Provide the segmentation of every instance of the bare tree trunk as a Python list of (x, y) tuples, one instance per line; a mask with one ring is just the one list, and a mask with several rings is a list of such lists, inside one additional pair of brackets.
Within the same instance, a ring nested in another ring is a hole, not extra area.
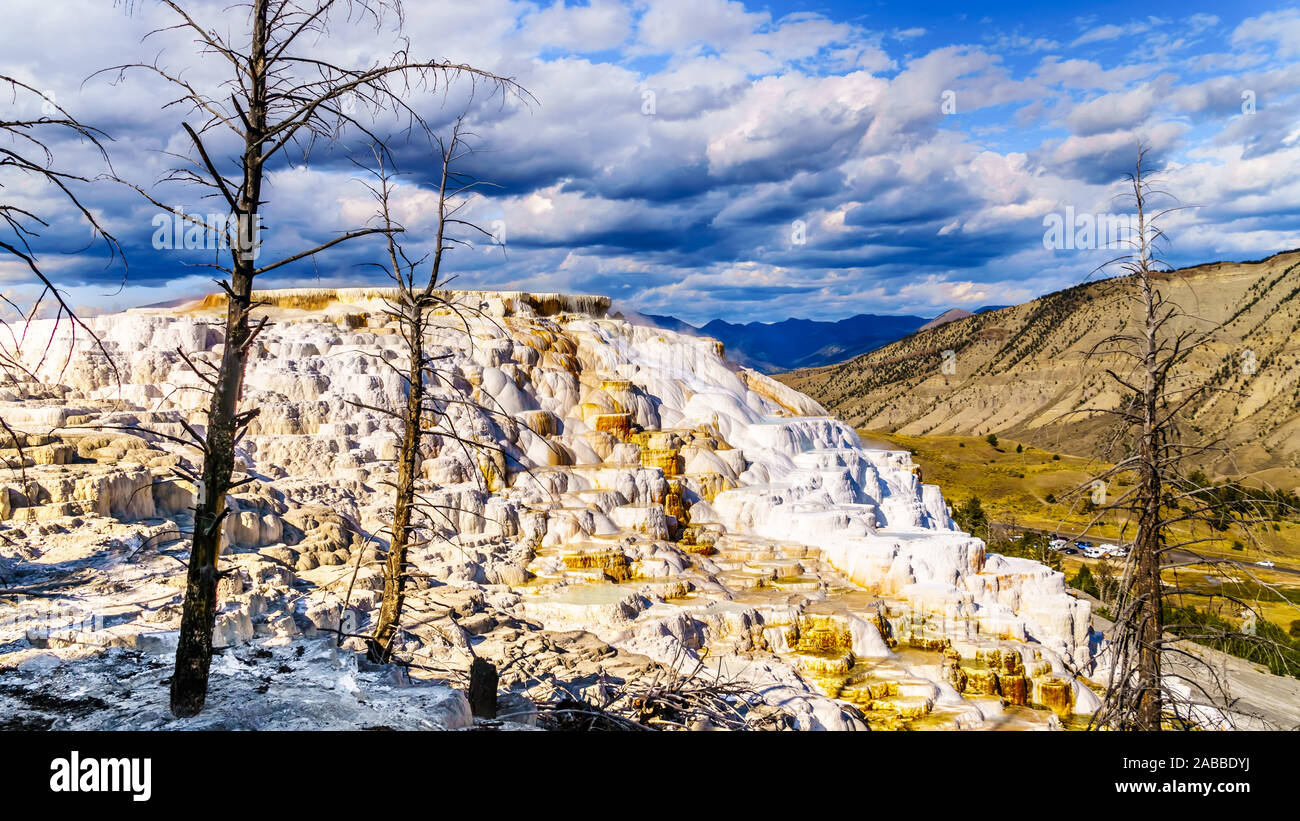
[(234, 451), (240, 428), (252, 420), (250, 415), (240, 416), (238, 409), (252, 336), (249, 321), (255, 267), (252, 243), (258, 220), (263, 168), (262, 145), (266, 127), (266, 77), (265, 72), (267, 0), (255, 0), (254, 11), (248, 122), (243, 160), (244, 178), (238, 209), (240, 244), (234, 251), (222, 358), (208, 414), (200, 499), (197, 506), (179, 640), (170, 695), (171, 710), (179, 717), (193, 716), (202, 710), (206, 698), (216, 606), (217, 564), (220, 551), (227, 496), (234, 467)]
[(1162, 592), (1160, 572), (1161, 512), (1163, 482), (1157, 412), (1157, 406), (1161, 392), (1157, 357), (1159, 322), (1152, 284), (1152, 275), (1147, 237), (1145, 205), (1141, 192), (1141, 163), (1137, 168), (1137, 207), (1140, 245), (1139, 278), (1144, 309), (1142, 347), (1142, 431), (1139, 446), (1138, 484), (1138, 520), (1134, 581), (1139, 602), (1138, 661), (1137, 667), (1139, 698), (1136, 718), (1139, 729), (1159, 731), (1162, 713), (1160, 648), (1162, 637)]
[[(1170, 728), (1190, 729), (1204, 725), (1198, 706), (1213, 706), (1228, 726), (1235, 726), (1235, 702), (1223, 675), (1177, 645), (1191, 641), (1234, 652), (1233, 645), (1263, 652), (1285, 652), (1290, 645), (1240, 630), (1227, 629), (1186, 616), (1178, 605), (1183, 595), (1199, 595), (1195, 588), (1179, 586), (1176, 568), (1206, 565), (1220, 580), (1232, 580), (1222, 572), (1223, 559), (1195, 553), (1197, 545), (1217, 542), (1227, 523), (1237, 525), (1248, 538), (1251, 524), (1268, 524), (1268, 511), (1296, 510), (1286, 495), (1249, 488), (1238, 481), (1215, 487), (1194, 461), (1227, 454), (1224, 438), (1187, 441), (1180, 425), (1204, 396), (1236, 393), (1210, 384), (1170, 384), (1178, 369), (1187, 365), (1192, 352), (1221, 341), (1222, 325), (1196, 329), (1204, 320), (1187, 314), (1160, 290), (1160, 276), (1171, 268), (1158, 258), (1158, 244), (1165, 236), (1157, 223), (1163, 216), (1188, 206), (1153, 207), (1154, 197), (1175, 198), (1156, 186), (1146, 168), (1146, 146), (1139, 146), (1135, 171), (1126, 175), (1138, 215), (1134, 251), (1119, 260), (1126, 275), (1114, 281), (1136, 318), (1091, 347), (1089, 361), (1103, 356), (1111, 361), (1101, 367), (1128, 400), (1115, 407), (1103, 402), (1082, 411), (1116, 418), (1126, 447), (1123, 458), (1075, 491), (1079, 493), (1097, 480), (1135, 478), (1135, 482), (1095, 516), (1089, 528), (1107, 511), (1125, 514), (1121, 532), (1136, 524), (1134, 544), (1113, 598), (1114, 624), (1104, 652), (1110, 656), (1110, 673), (1103, 705), (1089, 724), (1094, 728), (1155, 731)], [(1257, 615), (1257, 605), (1227, 591), (1217, 595)], [(1191, 688), (1166, 688), (1165, 672), (1176, 665), (1178, 678)], [(1203, 672), (1202, 681), (1182, 671), (1189, 663)], [(1161, 568), (1175, 570), (1168, 585), (1161, 577)], [(1166, 563), (1163, 556), (1178, 550), (1177, 560)], [(1174, 655), (1164, 656), (1166, 645)]]
[(411, 312), (408, 330), (409, 360), (409, 388), (403, 423), (403, 436), (400, 449), (391, 542), (386, 563), (383, 596), (374, 634), (371, 640), (370, 655), (377, 661), (388, 661), (404, 601), (405, 573), (413, 509), (415, 504), (415, 475), (419, 460), (420, 428), (424, 397), (423, 306), (411, 304), (402, 308)]
[[(426, 360), (424, 335), (431, 305), (440, 303), (451, 308), (450, 303), (433, 294), (440, 282), (443, 255), (456, 240), (447, 235), (448, 226), (464, 204), (453, 204), (452, 199), (477, 184), (464, 181), (453, 169), (453, 164), (462, 156), (463, 116), (456, 121), (449, 143), (437, 137), (442, 165), (439, 181), (435, 246), (426, 283), (418, 291), (415, 281), (416, 264), (410, 262), (392, 230), (386, 234), (392, 278), (398, 283), (399, 299), (390, 308), (403, 327), (408, 347), (407, 402), (402, 414), (403, 432), (399, 455), (390, 547), (386, 562), (383, 595), (374, 631), (369, 641), (369, 655), (377, 661), (389, 661), (403, 608), (407, 561), (416, 506), (416, 473), (419, 466), (427, 393), (424, 378), (431, 365)], [(395, 229), (389, 205), (391, 185), (381, 157), (377, 195), (380, 207), (379, 215), (386, 229)], [(468, 221), (454, 220), (455, 224), (482, 231)]]
[(497, 717), (498, 704), (497, 695), (499, 680), (499, 673), (491, 663), (479, 657), (475, 656), (472, 660), (470, 668), (470, 679), (467, 691), (467, 696), (473, 716), (492, 719)]

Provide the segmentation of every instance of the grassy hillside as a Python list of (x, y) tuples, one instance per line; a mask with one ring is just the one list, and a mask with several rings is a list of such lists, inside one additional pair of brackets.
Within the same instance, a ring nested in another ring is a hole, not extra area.
[[(1111, 465), (1083, 457), (1054, 451), (999, 436), (996, 447), (981, 436), (918, 436), (862, 430), (863, 439), (910, 451), (920, 466), (924, 482), (940, 485), (950, 505), (955, 506), (976, 495), (992, 522), (1067, 534), (1082, 534), (1096, 514), (1084, 511), (1086, 503), (1068, 493)], [(1202, 551), (1240, 561), (1273, 560), (1284, 566), (1300, 567), (1300, 521), (1279, 521), (1275, 530), (1271, 525), (1254, 530), (1255, 543), (1232, 532), (1213, 534), (1207, 529), (1198, 531), (1198, 536), (1217, 536), (1217, 540), (1204, 546)], [(1092, 541), (1122, 540), (1121, 521), (1115, 513), (1086, 531)], [(1128, 487), (1119, 482), (1107, 490), (1113, 496)]]
[[(1134, 318), (1126, 279), (1086, 283), (1021, 305), (971, 316), (913, 335), (868, 354), (837, 365), (780, 374), (776, 378), (809, 395), (849, 423), (870, 430), (933, 436), (982, 436), (991, 432), (1050, 451), (1121, 457), (1107, 447), (1114, 437), (1109, 418), (1083, 409), (1117, 406), (1122, 398), (1104, 371), (1113, 361), (1085, 359), (1089, 349)], [(1258, 481), (1293, 488), (1300, 475), (1300, 250), (1249, 263), (1215, 263), (1164, 274), (1161, 289), (1190, 315), (1180, 326), (1213, 333), (1213, 343), (1196, 353), (1178, 375), (1176, 388), (1201, 383), (1217, 389), (1190, 409), (1188, 437), (1201, 441), (1225, 435), (1225, 451), (1204, 465), (1211, 473), (1223, 476), (1252, 476)]]

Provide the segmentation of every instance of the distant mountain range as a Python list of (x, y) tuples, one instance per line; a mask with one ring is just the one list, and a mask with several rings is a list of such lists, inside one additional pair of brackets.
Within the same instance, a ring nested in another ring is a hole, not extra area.
[[(961, 309), (952, 309), (932, 319), (917, 316), (861, 314), (838, 321), (818, 321), (793, 318), (771, 323), (755, 322), (735, 324), (718, 319), (698, 328), (672, 316), (624, 313), (630, 319), (681, 333), (711, 337), (723, 342), (729, 359), (764, 373), (774, 373), (800, 368), (817, 367), (847, 360), (877, 349), (920, 330), (937, 326), (973, 314)], [(999, 309), (1004, 306), (985, 306), (976, 313)]]

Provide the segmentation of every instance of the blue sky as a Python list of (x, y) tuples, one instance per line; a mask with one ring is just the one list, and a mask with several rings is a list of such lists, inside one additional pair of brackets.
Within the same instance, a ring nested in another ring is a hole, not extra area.
[[(742, 3), (725, 0), (591, 0), (585, 3), (480, 1), (406, 3), (412, 54), (467, 63), (514, 77), (538, 98), (534, 105), (469, 98), (465, 84), (411, 101), (436, 124), (467, 108), (481, 150), (464, 169), (498, 186), (467, 202), (467, 214), (503, 229), (505, 246), (457, 250), (450, 259), (461, 286), (606, 293), (642, 312), (672, 314), (693, 322), (837, 318), (865, 312), (934, 315), (948, 308), (1019, 302), (1080, 281), (1114, 251), (1044, 248), (1044, 218), (1051, 214), (1124, 212), (1117, 185), (1144, 140), (1169, 189), (1192, 208), (1168, 218), (1172, 264), (1257, 257), (1300, 246), (1295, 216), (1300, 195), (1300, 9), (1274, 4), (1118, 3)], [(203, 84), (221, 80), (213, 61), (196, 60), (187, 37), (142, 35), (169, 21), (160, 4), (141, 0), (132, 14), (104, 2), (7, 0), (8, 23), (0, 34), (0, 70), (40, 88), (84, 121), (109, 131), (112, 167), (119, 175), (152, 187), (185, 144), (178, 110), (163, 108), (166, 90), (138, 74), (116, 84), (89, 74), (108, 65), (158, 57)], [(37, 246), (42, 262), (81, 306), (109, 310), (211, 291), (202, 253), (154, 248), (156, 208), (122, 187), (101, 181), (80, 191), (126, 245), (129, 275), (85, 247), (85, 226), (31, 180), (4, 178), (4, 195), (52, 218)], [(371, 207), (347, 153), (365, 148), (352, 134), (337, 148), (273, 168), (268, 188), (266, 254), (291, 253), (367, 221)], [(364, 240), (266, 277), (262, 287), (366, 284), (380, 248)], [(426, 146), (400, 146), (402, 215), (412, 249), (428, 244), (432, 163)], [(393, 42), (393, 32), (338, 25), (336, 38), (315, 48), (339, 62), (367, 63)], [(107, 169), (83, 144), (56, 140), (55, 160), (92, 178)], [(20, 301), (31, 289), (20, 266), (0, 259), (0, 289)], [(193, 189), (161, 184), (151, 190), (194, 211), (210, 210)], [(202, 0), (195, 13), (225, 27), (239, 24), (223, 0)]]

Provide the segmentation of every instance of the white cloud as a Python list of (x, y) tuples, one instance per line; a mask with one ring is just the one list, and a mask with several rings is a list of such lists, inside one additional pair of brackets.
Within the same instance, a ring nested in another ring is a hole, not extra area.
[(632, 34), (632, 13), (630, 8), (617, 0), (591, 0), (587, 6), (567, 6), (563, 0), (556, 0), (552, 5), (524, 19), (522, 39), (533, 44), (540, 49), (545, 48), (565, 50), (577, 53), (587, 53), (615, 49), (624, 43)]
[(1264, 14), (1246, 19), (1235, 28), (1231, 36), (1231, 42), (1236, 46), (1275, 45), (1278, 56), (1289, 57), (1300, 55), (1300, 9), (1285, 9)]
[[(464, 62), (516, 77), (539, 99), (536, 106), (480, 101), (471, 114), (483, 153), (475, 158), (474, 173), (506, 187), (470, 204), (474, 219), (506, 219), (510, 254), (457, 253), (464, 283), (610, 292), (646, 308), (709, 315), (841, 315), (870, 309), (936, 312), (954, 303), (1011, 302), (1066, 283), (1076, 270), (1036, 249), (1042, 214), (1066, 203), (1092, 209), (1105, 202), (1142, 136), (1177, 167), (1170, 184), (1187, 200), (1214, 205), (1181, 218), (1179, 247), (1206, 257), (1290, 240), (1284, 216), (1300, 195), (1295, 117), (1300, 48), (1300, 11), (1269, 12), (1234, 26), (1230, 52), (1210, 54), (1196, 39), (1224, 24), (1214, 15), (1191, 15), (1175, 26), (1153, 18), (1117, 24), (1081, 20), (1079, 37), (1002, 27), (981, 46), (922, 47), (938, 25), (874, 31), (861, 22), (805, 12), (777, 18), (757, 5), (723, 0), (591, 0), (585, 3), (478, 0), (471, 4), (407, 5), (412, 53)], [(154, 4), (140, 4), (134, 17), (101, 2), (10, 0), (11, 20), (29, 21), (20, 38), (0, 33), (0, 71), (29, 79), (111, 134), (114, 166), (123, 176), (149, 184), (174, 162), (161, 153), (188, 151), (179, 109), (164, 110), (159, 86), (133, 74), (121, 86), (83, 78), (96, 68), (162, 53), (164, 65), (186, 65), (193, 46), (184, 35), (161, 34), (140, 45), (141, 34), (167, 21)], [(309, 169), (276, 169), (267, 186), (275, 240), (282, 245), (314, 243), (368, 219), (373, 206), (342, 154), (317, 151)], [(140, 245), (155, 209), (120, 187), (95, 185), (92, 203), (134, 249), (132, 295), (152, 297), (156, 277), (177, 276), (190, 288), (192, 272)], [(394, 204), (418, 245), (432, 213), (428, 149), (409, 145), (398, 154), (404, 176)], [(60, 212), (47, 236), (51, 269), (85, 283), (86, 294), (110, 290), (98, 265), (56, 253), (85, 243), (84, 225)], [(365, 65), (391, 47), (391, 34), (360, 28), (315, 46), (321, 57)], [(371, 251), (359, 247), (322, 257), (306, 274), (329, 282), (362, 281)], [(442, 124), (467, 101), (464, 85), (416, 101), (422, 113)], [(7, 196), (47, 211), (61, 207), (57, 196), (5, 179)], [(102, 171), (88, 147), (60, 139), (56, 157), (94, 175)], [(187, 74), (204, 85), (219, 81), (219, 61), (203, 60)], [(233, 26), (223, 0), (200, 0), (198, 10)], [(792, 248), (789, 226), (797, 218), (808, 225), (808, 244)], [(1260, 109), (1251, 119), (1240, 112), (1242, 89), (1254, 91)], [(213, 149), (228, 158), (238, 147), (214, 131)], [(943, 115), (942, 94), (956, 93), (957, 117)], [(190, 190), (184, 200), (200, 210), (209, 206)], [(11, 265), (0, 264), (0, 277), (22, 277)]]

